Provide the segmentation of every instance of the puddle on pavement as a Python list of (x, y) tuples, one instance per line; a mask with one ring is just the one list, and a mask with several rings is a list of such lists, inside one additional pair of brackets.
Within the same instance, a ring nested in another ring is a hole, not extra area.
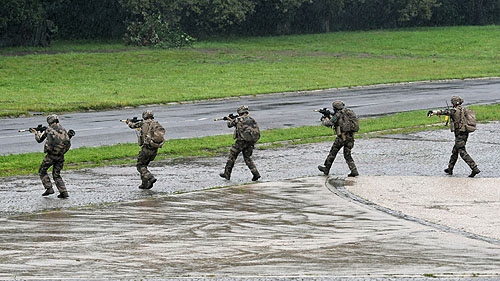
[[(43, 189), (37, 175), (0, 178), (0, 217), (53, 209), (88, 206), (125, 201), (224, 186), (232, 186), (251, 182), (251, 174), (240, 156), (237, 161), (230, 182), (218, 177), (225, 164), (227, 155), (217, 157), (205, 158), (192, 157), (180, 159), (169, 159), (152, 162), (150, 171), (159, 179), (153, 189), (148, 191), (138, 189), (140, 181), (135, 165), (105, 167), (76, 170), (63, 170), (63, 174), (70, 196), (69, 200), (60, 200), (53, 195), (49, 198), (40, 197)], [(353, 156), (361, 175), (443, 176), (443, 170), (446, 166), (453, 143), (440, 141), (454, 139), (451, 132), (444, 130), (404, 134), (405, 138), (419, 140), (383, 139), (357, 139), (353, 151)], [(320, 175), (317, 166), (323, 163), (330, 149), (331, 141), (318, 143), (306, 144), (254, 151), (254, 160), (262, 176), (261, 181), (272, 181)], [(500, 123), (494, 122), (486, 124), (479, 124), (479, 130), (470, 136), (467, 149), (483, 172), (476, 177), (500, 177), (500, 164), (497, 153), (500, 142), (500, 135), (496, 133), (500, 128)], [(331, 175), (346, 176), (349, 171), (340, 152), (331, 169)], [(469, 167), (459, 158), (453, 177), (466, 177), (469, 173)]]
[[(289, 180), (283, 183), (262, 182), (255, 185), (218, 189), (200, 192), (189, 192), (215, 187), (240, 185), (250, 181), (252, 175), (239, 157), (230, 182), (218, 177), (227, 157), (170, 159), (152, 162), (151, 170), (159, 179), (152, 190), (138, 190), (139, 177), (133, 165), (62, 171), (70, 194), (70, 199), (61, 200), (53, 196), (46, 198), (40, 197), (43, 191), (38, 176), (0, 178), (0, 244), (0, 277), (11, 278), (15, 276), (48, 277), (80, 276), (91, 277), (205, 276), (212, 273), (218, 276), (346, 275), (411, 274), (452, 272), (456, 274), (465, 273), (499, 274), (498, 246), (406, 221), (356, 205), (329, 192), (312, 188), (309, 180), (326, 178), (296, 179), (320, 175), (316, 165), (322, 164), (331, 146), (331, 141), (255, 151), (254, 159), (265, 181)], [(361, 175), (395, 175), (442, 176), (453, 143), (440, 142), (453, 137), (447, 130), (407, 134), (405, 138), (419, 137), (422, 141), (399, 139), (356, 139), (353, 155)], [(469, 138), (468, 151), (484, 171), (478, 177), (500, 177), (500, 164), (498, 160), (498, 123), (479, 125), (483, 128)], [(342, 176), (349, 172), (340, 153), (332, 168), (331, 174)], [(453, 177), (466, 177), (469, 168), (459, 159)]]
[(377, 276), (382, 275), (399, 276), (452, 273), (457, 274), (497, 274), (500, 267), (499, 246), (426, 227), (419, 224), (399, 219), (384, 213), (350, 202), (331, 193), (324, 185), (325, 177), (320, 176), (273, 183), (265, 183), (132, 201), (108, 206), (57, 211), (2, 219), (0, 262), (0, 277), (7, 278), (17, 277), (54, 278), (70, 276), (92, 278), (104, 278), (108, 277), (135, 278), (181, 276), (320, 276)]

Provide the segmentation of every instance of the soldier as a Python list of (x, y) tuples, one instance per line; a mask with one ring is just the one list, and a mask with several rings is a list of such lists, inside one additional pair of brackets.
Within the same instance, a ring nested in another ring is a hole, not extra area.
[(346, 107), (342, 101), (336, 100), (332, 104), (334, 111), (334, 115), (329, 118), (322, 119), (322, 124), (327, 127), (332, 127), (336, 133), (337, 136), (325, 161), (323, 166), (318, 166), (318, 169), (326, 175), (328, 175), (331, 167), (339, 150), (343, 147), (343, 154), (350, 171), (349, 177), (355, 177), (359, 175), (353, 159), (351, 155), (351, 151), (354, 145), (354, 132), (359, 131), (359, 126), (357, 118), (352, 110), (343, 108)]
[(141, 147), (141, 151), (139, 153), (136, 167), (141, 177), (142, 182), (138, 189), (151, 189), (157, 180), (147, 168), (148, 164), (155, 159), (158, 149), (161, 148), (165, 141), (163, 137), (165, 130), (158, 122), (154, 120), (153, 112), (150, 109), (142, 113), (143, 120), (138, 120), (136, 123), (129, 119), (125, 121), (130, 128), (135, 129), (140, 128), (140, 134), (138, 137), (138, 143)]
[(448, 174), (452, 176), (454, 167), (458, 159), (458, 154), (468, 164), (472, 171), (469, 177), (476, 177), (474, 176), (480, 173), (480, 171), (475, 162), (467, 152), (465, 147), (469, 134), (466, 127), (464, 123), (464, 112), (465, 108), (462, 107), (463, 99), (458, 96), (454, 96), (451, 98), (452, 108), (450, 109), (430, 111), (428, 113), (428, 117), (435, 115), (444, 115), (449, 116), (451, 120), (450, 125), (451, 132), (454, 132), (455, 136), (455, 142), (449, 162), (448, 167), (443, 171)]
[(229, 156), (226, 164), (224, 173), (218, 174), (223, 178), (230, 180), (231, 174), (235, 162), (240, 152), (243, 153), (244, 160), (253, 175), (252, 181), (256, 181), (261, 177), (251, 157), (253, 152), (254, 146), (260, 137), (260, 133), (259, 128), (255, 120), (251, 117), (249, 115), (247, 106), (241, 106), (236, 110), (239, 116), (234, 119), (226, 117), (228, 128), (235, 127), (233, 138), (237, 140), (231, 147)]
[(44, 146), (44, 152), (46, 154), (39, 168), (39, 175), (43, 185), (46, 189), (42, 196), (47, 196), (54, 193), (51, 181), (46, 171), (52, 166), (53, 167), (52, 176), (59, 193), (58, 198), (68, 198), (69, 196), (63, 180), (60, 174), (64, 164), (64, 154), (70, 149), (70, 138), (74, 135), (74, 131), (70, 129), (69, 134), (59, 123), (58, 116), (53, 114), (47, 117), (47, 122), (49, 125), (46, 130), (40, 133), (31, 127), (30, 132), (35, 133), (35, 138), (38, 143), (42, 143), (46, 138), (47, 140)]

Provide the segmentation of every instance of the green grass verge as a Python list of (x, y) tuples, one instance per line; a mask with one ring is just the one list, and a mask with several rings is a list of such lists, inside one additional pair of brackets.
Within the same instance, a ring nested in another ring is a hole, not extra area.
[(26, 51), (53, 52), (64, 52), (56, 54), (34, 54), (23, 56), (0, 56), (0, 111), (11, 110), (13, 115), (19, 115), (30, 111), (41, 112), (62, 112), (88, 110), (97, 110), (138, 105), (277, 92), (306, 90), (407, 81), (460, 78), (500, 76), (500, 26), (474, 26), (470, 27), (448, 27), (356, 32), (341, 32), (321, 34), (269, 37), (229, 38), (198, 42), (192, 48), (177, 50), (157, 50), (142, 48), (130, 48), (115, 42), (94, 43), (84, 42), (57, 42), (49, 49), (0, 49), (0, 53), (7, 54), (22, 53)]
[[(66, 169), (71, 169), (109, 165), (127, 164), (135, 162), (139, 147), (135, 144), (119, 144), (121, 145), (106, 146), (95, 148), (80, 148), (70, 150), (66, 155)], [(209, 156), (221, 152), (227, 152), (227, 148), (234, 142), (231, 134), (198, 138), (168, 140), (160, 151), (158, 159), (166, 158), (192, 156)], [(402, 131), (429, 129), (426, 125), (441, 123), (438, 117), (426, 118), (426, 111), (413, 111), (387, 116), (360, 120), (360, 131), (357, 136), (372, 132), (385, 133), (389, 130), (398, 129)], [(269, 145), (260, 145), (259, 148), (271, 148), (284, 145), (283, 141), (289, 141), (294, 144), (329, 140), (321, 137), (332, 136), (332, 129), (320, 126), (310, 126), (306, 127), (266, 130), (262, 132), (260, 144), (271, 144)], [(15, 155), (0, 156), (0, 176), (22, 175), (36, 173), (43, 157), (43, 153), (28, 153)], [(500, 120), (500, 104), (492, 105), (471, 106), (476, 112), (478, 121)]]

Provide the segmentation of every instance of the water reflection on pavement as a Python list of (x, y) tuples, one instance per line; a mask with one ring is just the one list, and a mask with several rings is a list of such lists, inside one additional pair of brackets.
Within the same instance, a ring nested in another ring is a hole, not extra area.
[(2, 247), (0, 258), (0, 277), (71, 278), (139, 278), (193, 276), (370, 276), (401, 276), (429, 274), (500, 274), (500, 246), (441, 231), (397, 218), (338, 197), (325, 187), (325, 177), (319, 176), (272, 183), (263, 183), (139, 200), (107, 206), (72, 209), (12, 217), (1, 221), (0, 239)]
[[(204, 158), (197, 157), (156, 161), (152, 162), (150, 171), (157, 176), (158, 181), (152, 190), (139, 190), (140, 178), (134, 165), (104, 167), (75, 170), (63, 170), (62, 175), (66, 183), (70, 196), (69, 200), (60, 200), (54, 195), (47, 198), (41, 196), (43, 188), (37, 175), (0, 178), (0, 217), (51, 209), (55, 209), (121, 202), (125, 201), (216, 187), (238, 185), (250, 182), (252, 177), (240, 154), (232, 174), (231, 181), (226, 181), (218, 176), (225, 164), (226, 155), (218, 157)], [(389, 135), (382, 138), (356, 140), (353, 155), (361, 175), (416, 176), (443, 176), (453, 145), (453, 135), (449, 131), (439, 130), (400, 135)], [(331, 142), (321, 142), (274, 149), (255, 150), (253, 157), (264, 181), (272, 181), (320, 175), (317, 166), (323, 163), (331, 146)], [(470, 136), (467, 149), (483, 172), (476, 177), (500, 177), (499, 149), (500, 145), (500, 122), (479, 125), (478, 130)], [(331, 169), (331, 175), (344, 176), (350, 173), (340, 152)], [(466, 177), (470, 171), (467, 165), (460, 158), (455, 168), (454, 177)]]
[[(42, 188), (37, 176), (0, 178), (0, 278), (113, 278), (117, 279), (198, 276), (232, 277), (259, 276), (277, 280), (279, 276), (348, 276), (361, 278), (419, 276), (481, 276), (478, 280), (500, 277), (500, 246), (395, 217), (337, 196), (325, 187), (326, 177), (318, 176), (317, 165), (323, 163), (331, 143), (324, 142), (255, 151), (255, 161), (266, 182), (240, 186), (250, 180), (251, 175), (240, 158), (229, 182), (218, 177), (226, 157), (173, 159), (154, 162), (151, 170), (160, 179), (152, 190), (146, 191), (136, 188), (141, 183), (133, 165), (63, 171), (71, 197), (67, 200), (41, 197)], [(357, 140), (353, 156), (362, 175), (442, 176), (453, 144), (451, 134), (446, 131), (433, 131)], [(478, 177), (500, 177), (499, 149), (499, 122), (479, 125), (480, 129), (469, 138), (468, 150), (483, 171)], [(349, 171), (340, 156), (332, 167), (332, 174), (344, 177)], [(468, 168), (459, 160), (453, 178), (467, 177)], [(234, 186), (229, 188), (198, 191), (219, 186)]]

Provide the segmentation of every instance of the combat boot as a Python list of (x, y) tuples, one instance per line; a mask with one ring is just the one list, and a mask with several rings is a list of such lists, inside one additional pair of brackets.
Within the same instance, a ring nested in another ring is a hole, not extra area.
[(152, 177), (152, 178), (148, 180), (147, 184), (144, 189), (150, 189), (152, 188), (154, 184), (157, 180), (156, 178)]
[(62, 199), (70, 197), (69, 196), (69, 195), (67, 191), (64, 191), (60, 193), (57, 197)]
[(229, 175), (225, 173), (220, 173), (219, 176), (227, 180), (230, 180), (230, 175)]
[(324, 175), (328, 175), (329, 173), (329, 169), (327, 167), (319, 165), (318, 168), (320, 171), (324, 173)]
[(261, 177), (258, 171), (256, 170), (254, 171), (252, 171), (253, 176), (252, 181), (257, 181), (260, 177), (261, 179)]
[(348, 177), (354, 177), (359, 176), (359, 174), (357, 170), (358, 169), (353, 169), (349, 175), (348, 173)]
[(447, 168), (443, 171), (449, 175), (453, 175), (453, 169), (451, 168)]
[(475, 168), (473, 168), (471, 173), (468, 177), (472, 178), (474, 177), (481, 172), (476, 166)]
[(141, 189), (146, 189), (148, 184), (148, 180), (144, 179), (146, 178), (141, 178), (141, 182), (142, 181), (138, 188)]
[(219, 176), (227, 180), (230, 180), (232, 169), (233, 168), (232, 165), (228, 164), (227, 163), (224, 171), (224, 173), (220, 173)]
[(51, 186), (49, 189), (48, 187), (42, 195), (43, 196), (47, 196), (51, 194), (54, 194), (54, 190)]

